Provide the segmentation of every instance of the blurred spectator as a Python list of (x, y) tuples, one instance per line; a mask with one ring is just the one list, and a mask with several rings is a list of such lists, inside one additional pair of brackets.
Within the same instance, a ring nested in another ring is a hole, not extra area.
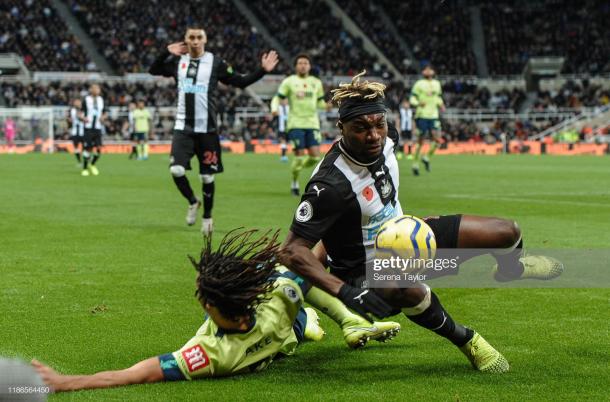
[(58, 16), (48, 0), (1, 0), (0, 5), (0, 53), (14, 52), (22, 56), (28, 69), (38, 71), (85, 71), (98, 70), (88, 57), (76, 38), (70, 34), (62, 19)]

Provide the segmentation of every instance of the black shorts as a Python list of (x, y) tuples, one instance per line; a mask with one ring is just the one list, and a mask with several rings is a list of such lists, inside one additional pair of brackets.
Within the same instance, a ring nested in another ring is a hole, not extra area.
[(72, 142), (74, 147), (75, 147), (84, 142), (83, 139), (84, 137), (81, 135), (72, 135), (70, 138)]
[(84, 147), (88, 149), (95, 147), (99, 147), (102, 146), (102, 135), (101, 130), (97, 129), (85, 129), (83, 139)]
[[(457, 249), (459, 228), (462, 215), (445, 215), (443, 216), (432, 216), (423, 218), (432, 230), (436, 239), (437, 249)], [(368, 286), (366, 283), (366, 273), (363, 266), (362, 270), (358, 269), (352, 270), (339, 270), (331, 268), (330, 273), (338, 277), (348, 284), (359, 288)]]
[(136, 141), (146, 141), (147, 133), (143, 132), (137, 132), (133, 134), (133, 140)]
[(278, 132), (278, 139), (282, 139), (286, 142), (288, 142), (288, 133), (285, 131), (281, 132)]
[(190, 161), (194, 155), (198, 157), (200, 174), (216, 174), (224, 171), (221, 158), (221, 147), (219, 137), (217, 133), (196, 133), (184, 131), (178, 131), (174, 130), (173, 134), (170, 157), (170, 166), (182, 166), (187, 170), (191, 170)]
[(431, 227), (436, 239), (437, 249), (452, 249), (457, 248), (459, 228), (462, 216), (461, 213), (457, 215), (431, 216), (424, 218), (425, 222)]
[(411, 140), (412, 138), (412, 131), (410, 130), (403, 130), (402, 132), (401, 130), (401, 135), (400, 135), (402, 140)]

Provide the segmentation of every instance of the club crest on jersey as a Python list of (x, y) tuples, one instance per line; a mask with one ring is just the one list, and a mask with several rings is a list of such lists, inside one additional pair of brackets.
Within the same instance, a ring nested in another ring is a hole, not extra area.
[(310, 202), (308, 201), (303, 201), (298, 207), (295, 214), (295, 219), (299, 222), (306, 222), (310, 220), (312, 218), (313, 214), (313, 208)]
[(382, 198), (386, 198), (390, 195), (392, 190), (392, 186), (389, 181), (390, 180), (384, 179), (381, 185), (381, 194)]
[(204, 349), (199, 345), (194, 346), (185, 350), (181, 353), (186, 363), (189, 372), (194, 372), (206, 367), (211, 363)]
[(293, 287), (289, 286), (285, 286), (283, 290), (285, 295), (286, 295), (291, 302), (296, 303), (300, 300), (300, 298), (298, 292)]

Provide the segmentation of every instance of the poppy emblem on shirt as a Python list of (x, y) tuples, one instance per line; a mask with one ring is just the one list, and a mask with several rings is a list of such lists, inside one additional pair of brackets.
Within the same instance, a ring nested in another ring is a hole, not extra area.
[(184, 69), (186, 68), (186, 63), (182, 63), (181, 68)]
[(369, 186), (367, 186), (362, 192), (363, 197), (368, 201), (370, 202), (373, 198), (374, 194), (372, 188)]

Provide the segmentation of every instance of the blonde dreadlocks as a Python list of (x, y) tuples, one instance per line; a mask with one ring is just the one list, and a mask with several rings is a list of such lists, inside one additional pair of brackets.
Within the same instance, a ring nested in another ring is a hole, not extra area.
[(352, 99), (357, 98), (365, 100), (371, 100), (377, 98), (385, 98), (384, 91), (387, 85), (377, 82), (361, 81), (361, 79), (366, 73), (366, 69), (353, 77), (351, 83), (341, 83), (338, 88), (331, 91), (333, 95), (332, 102), (339, 106), (347, 99)]

